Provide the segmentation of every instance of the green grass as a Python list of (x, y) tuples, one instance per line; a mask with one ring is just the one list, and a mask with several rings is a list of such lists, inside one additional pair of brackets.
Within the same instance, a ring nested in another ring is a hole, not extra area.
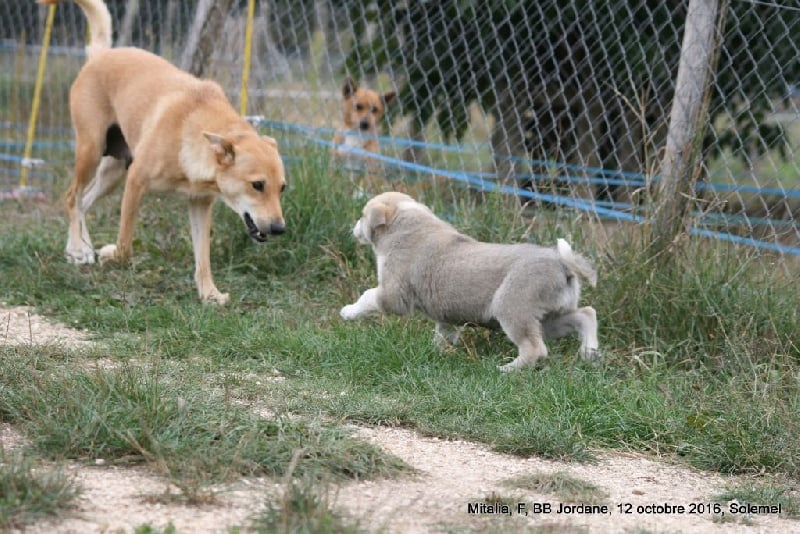
[(141, 525), (133, 529), (133, 534), (178, 534), (177, 530), (170, 522), (167, 526), (162, 529), (153, 526), (148, 524)]
[[(0, 413), (23, 426), (42, 452), (65, 446), (75, 458), (104, 454), (117, 458), (162, 456), (168, 473), (201, 472), (221, 476), (197, 458), (186, 467), (175, 458), (194, 448), (212, 447), (218, 434), (248, 445), (222, 454), (234, 475), (250, 472), (281, 474), (280, 466), (263, 466), (256, 457), (280, 439), (282, 427), (306, 437), (302, 440), (337, 442), (340, 431), (318, 424), (318, 420), (406, 426), (431, 435), (485, 442), (500, 452), (577, 460), (590, 459), (597, 447), (671, 455), (699, 468), (729, 473), (774, 472), (800, 474), (800, 407), (797, 266), (788, 259), (756, 256), (749, 250), (705, 240), (683, 243), (670, 269), (652, 263), (635, 230), (621, 230), (622, 240), (595, 241), (591, 221), (544, 209), (534, 212), (534, 219), (521, 217), (517, 200), (428, 187), (424, 200), (458, 227), (483, 240), (554, 242), (556, 237), (569, 236), (575, 248), (597, 258), (601, 281), (596, 289), (586, 288), (584, 300), (597, 308), (604, 359), (595, 365), (578, 361), (576, 339), (550, 343), (550, 356), (538, 368), (505, 375), (495, 368), (515, 355), (515, 348), (502, 334), (468, 330), (463, 347), (441, 353), (432, 342), (432, 324), (420, 318), (379, 318), (344, 324), (337, 311), (375, 283), (374, 257), (351, 237), (351, 228), (362, 207), (348, 179), (329, 169), (325, 152), (307, 150), (290, 164), (284, 207), (289, 233), (260, 246), (249, 241), (238, 218), (221, 204), (216, 207), (211, 266), (219, 289), (231, 292), (232, 302), (223, 308), (200, 305), (192, 278), (193, 261), (183, 201), (147, 197), (136, 231), (132, 266), (69, 266), (62, 257), (66, 227), (61, 217), (40, 217), (35, 223), (16, 227), (12, 214), (0, 222), (0, 300), (37, 306), (43, 313), (93, 331), (103, 347), (78, 354), (5, 349), (1, 388), (15, 387)], [(104, 201), (88, 220), (97, 246), (114, 240), (119, 199)], [(102, 356), (121, 363), (114, 371), (87, 371), (74, 361)], [(247, 414), (247, 407), (268, 409), (279, 419), (259, 422)], [(183, 399), (199, 419), (181, 424), (178, 400)], [(116, 416), (101, 430), (89, 424), (97, 413)], [(312, 471), (333, 469), (322, 460)], [(59, 374), (36, 371), (35, 364)]]
[(249, 526), (254, 532), (268, 534), (304, 534), (353, 534), (367, 531), (355, 522), (332, 510), (329, 500), (329, 493), (325, 485), (314, 484), (302, 480), (288, 484), (277, 500), (269, 500), (266, 504), (265, 510), (257, 515)]
[(115, 463), (146, 462), (158, 472), (167, 475), (189, 496), (201, 501), (204, 488), (212, 483), (233, 480), (243, 476), (282, 476), (295, 453), (300, 455), (295, 470), (298, 475), (345, 479), (365, 479), (396, 474), (403, 469), (403, 463), (350, 436), (347, 430), (315, 420), (302, 421), (285, 418), (266, 419), (233, 402), (202, 373), (185, 367), (156, 364), (152, 367), (122, 364), (118, 370), (85, 370), (69, 364), (68, 355), (55, 353), (44, 355), (35, 350), (0, 348), (6, 362), (0, 373), (0, 416), (19, 427), (31, 440), (33, 448), (45, 457), (56, 459), (101, 459)]
[(607, 493), (592, 483), (576, 478), (564, 472), (554, 473), (534, 473), (518, 476), (504, 481), (504, 485), (537, 493), (542, 493), (556, 496), (562, 501), (570, 503), (599, 504), (605, 502), (608, 497)]
[(73, 508), (81, 490), (72, 479), (59, 470), (41, 468), (33, 459), (18, 452), (9, 452), (0, 449), (0, 530), (18, 529), (45, 517), (54, 517)]
[(782, 513), (789, 517), (795, 518), (800, 517), (800, 499), (796, 482), (788, 481), (779, 481), (771, 483), (761, 482), (751, 482), (746, 485), (728, 488), (725, 492), (713, 497), (714, 502), (726, 503), (734, 500), (741, 504), (747, 503), (758, 506), (763, 505), (770, 506), (781, 505)]

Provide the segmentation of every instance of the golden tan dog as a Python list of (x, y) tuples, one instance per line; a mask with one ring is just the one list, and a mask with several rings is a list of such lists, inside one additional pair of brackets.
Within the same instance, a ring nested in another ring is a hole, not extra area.
[(370, 89), (359, 87), (353, 79), (349, 76), (344, 79), (342, 88), (343, 106), (343, 127), (334, 135), (333, 142), (337, 144), (333, 149), (335, 155), (344, 159), (347, 167), (353, 170), (358, 169), (364, 171), (369, 175), (374, 175), (380, 166), (376, 161), (366, 162), (363, 155), (353, 153), (350, 149), (355, 148), (371, 152), (378, 153), (379, 145), (377, 138), (379, 131), (379, 125), (388, 105), (395, 101), (396, 92), (389, 92), (382, 94)]
[[(100, 261), (127, 261), (132, 254), (133, 227), (144, 193), (178, 191), (188, 196), (191, 233), (195, 262), (195, 281), (202, 301), (223, 304), (230, 298), (215, 287), (210, 268), (210, 234), (213, 203), (218, 196), (240, 216), (250, 237), (259, 242), (266, 241), (270, 234), (281, 234), (286, 230), (279, 198), (285, 187), (284, 167), (274, 138), (259, 135), (233, 108), (219, 85), (211, 81), (197, 79), (158, 56), (137, 48), (111, 48), (111, 17), (103, 0), (76, 0), (87, 18), (92, 36), (87, 49), (88, 60), (75, 79), (70, 92), (70, 109), (75, 135), (76, 150), (74, 176), (66, 197), (69, 221), (66, 255), (74, 263), (94, 263), (95, 253), (86, 225), (85, 214), (94, 202), (125, 182), (117, 244), (103, 246), (98, 252)], [(39, 0), (43, 3), (57, 3), (63, 0)]]

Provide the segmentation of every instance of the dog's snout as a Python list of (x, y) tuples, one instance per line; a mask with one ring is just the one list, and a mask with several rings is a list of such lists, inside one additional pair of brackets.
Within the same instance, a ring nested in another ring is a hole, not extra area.
[(250, 237), (259, 242), (263, 242), (266, 241), (269, 235), (279, 235), (286, 232), (286, 227), (283, 220), (279, 220), (267, 223), (266, 221), (259, 223), (256, 222), (249, 213), (245, 212), (243, 218)]
[(362, 120), (361, 120), (359, 124), (359, 128), (364, 131), (366, 131), (370, 129), (370, 124), (368, 120), (364, 119)]

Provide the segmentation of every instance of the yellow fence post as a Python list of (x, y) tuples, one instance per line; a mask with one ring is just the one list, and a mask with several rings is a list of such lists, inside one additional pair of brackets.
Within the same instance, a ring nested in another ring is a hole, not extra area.
[(49, 46), (56, 7), (55, 3), (48, 6), (45, 31), (38, 67), (32, 104), (32, 108), (29, 121), (25, 148), (23, 158), (21, 176), (19, 184), (20, 189), (26, 187), (28, 178), (29, 170), (31, 166), (31, 157), (41, 96), (41, 92), (47, 59), (47, 55)]
[(241, 86), (240, 95), (240, 114), (245, 116), (247, 109), (249, 78), (252, 53), (252, 40), (255, 6), (255, 0), (248, 0), (248, 6), (245, 39), (245, 52)]

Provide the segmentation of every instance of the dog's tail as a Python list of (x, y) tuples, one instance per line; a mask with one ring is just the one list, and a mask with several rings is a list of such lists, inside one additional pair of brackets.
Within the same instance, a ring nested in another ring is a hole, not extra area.
[[(90, 57), (98, 51), (112, 47), (112, 21), (110, 13), (107, 6), (103, 0), (73, 0), (79, 5), (87, 19), (91, 36), (90, 41), (86, 46), (87, 57)], [(54, 4), (63, 2), (65, 0), (37, 0), (43, 4)]]
[(557, 241), (557, 250), (562, 261), (568, 268), (586, 279), (592, 287), (595, 287), (597, 282), (597, 274), (590, 262), (581, 255), (573, 251), (570, 245), (566, 240), (559, 238)]

